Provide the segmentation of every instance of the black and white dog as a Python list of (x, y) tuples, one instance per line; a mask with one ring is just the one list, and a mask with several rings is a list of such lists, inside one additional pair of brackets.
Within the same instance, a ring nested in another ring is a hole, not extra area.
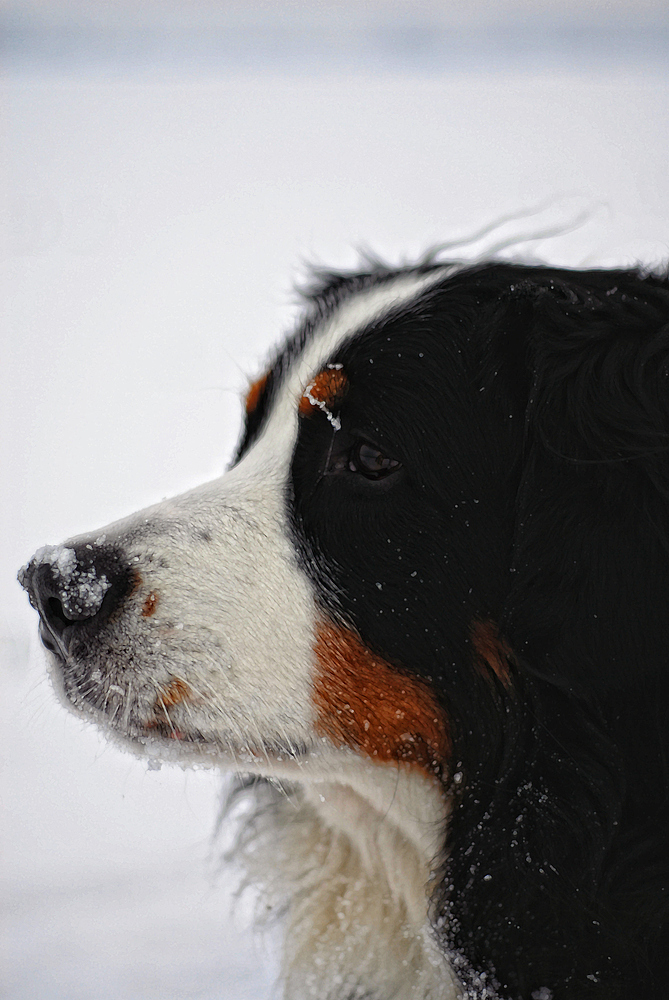
[(240, 836), (240, 850), (285, 922), (283, 994), (292, 1000), (446, 1000), (493, 997), (533, 1000), (667, 1000), (669, 989), (669, 280), (634, 270), (578, 271), (496, 262), (462, 266), (429, 261), (413, 267), (316, 276), (301, 325), (247, 394), (244, 434), (231, 469), (220, 479), (66, 545), (41, 549), (19, 575), (35, 607), (58, 685), (70, 706), (151, 757), (213, 762), (256, 777), (241, 784), (258, 805)]

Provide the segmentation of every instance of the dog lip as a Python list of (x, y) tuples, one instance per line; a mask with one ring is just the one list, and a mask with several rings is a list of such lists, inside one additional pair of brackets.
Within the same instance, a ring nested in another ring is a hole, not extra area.
[(232, 744), (219, 738), (208, 738), (206, 734), (197, 730), (191, 731), (181, 729), (178, 725), (171, 725), (167, 718), (149, 720), (140, 725), (138, 733), (133, 734), (138, 738), (146, 737), (183, 743), (209, 750), (220, 750), (242, 760), (249, 758), (274, 761), (302, 760), (307, 757), (314, 748), (309, 744), (303, 741), (289, 747), (263, 741), (258, 745), (247, 745)]

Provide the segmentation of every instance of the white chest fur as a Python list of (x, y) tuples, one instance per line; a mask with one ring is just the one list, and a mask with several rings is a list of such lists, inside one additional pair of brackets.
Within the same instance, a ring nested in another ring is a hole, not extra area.
[[(353, 785), (322, 781), (285, 791), (264, 789), (273, 799), (270, 809), (261, 804), (250, 838), (247, 819), (239, 853), (251, 881), (262, 886), (263, 899), (273, 912), (280, 912), (285, 919), (282, 979), (284, 1000), (456, 1000), (460, 992), (447, 960), (433, 943), (428, 919), (431, 849), (443, 824), (443, 805), (421, 777), (379, 769), (376, 802)], [(425, 808), (425, 798), (431, 799), (433, 818)], [(388, 799), (391, 781), (397, 787)]]

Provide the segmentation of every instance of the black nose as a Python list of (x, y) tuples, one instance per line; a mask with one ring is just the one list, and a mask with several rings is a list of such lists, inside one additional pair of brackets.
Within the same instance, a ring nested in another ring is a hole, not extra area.
[(112, 615), (132, 589), (134, 574), (120, 553), (112, 547), (85, 543), (69, 545), (47, 546), (39, 550), (25, 567), (19, 571), (18, 578), (41, 617), (40, 635), (45, 646), (53, 652), (66, 656), (74, 637), (86, 631), (89, 636)]

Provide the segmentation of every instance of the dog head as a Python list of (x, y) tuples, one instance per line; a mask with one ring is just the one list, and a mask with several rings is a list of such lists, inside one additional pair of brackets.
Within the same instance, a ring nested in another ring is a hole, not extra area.
[[(588, 689), (589, 679), (568, 652), (575, 642), (593, 658), (600, 653), (602, 627), (590, 625), (598, 613), (615, 636), (618, 613), (588, 586), (588, 553), (597, 548), (598, 570), (612, 580), (619, 555), (598, 538), (606, 533), (627, 550), (644, 544), (628, 518), (630, 494), (640, 497), (639, 467), (653, 480), (665, 445), (664, 400), (651, 381), (664, 373), (658, 342), (647, 338), (648, 324), (661, 326), (664, 290), (659, 281), (616, 272), (573, 273), (500, 265), (460, 268), (450, 265), (327, 277), (311, 294), (306, 319), (246, 398), (246, 424), (233, 466), (222, 478), (87, 536), (40, 550), (21, 572), (64, 694), (73, 707), (140, 744), (167, 743), (181, 751), (288, 759), (329, 752), (332, 743), (380, 760), (406, 761), (439, 772), (447, 763), (458, 686), (473, 664), (501, 689), (509, 685), (515, 652), (559, 686)], [(644, 589), (641, 569), (626, 579), (630, 598)], [(605, 682), (625, 683), (623, 664)], [(391, 720), (397, 702), (405, 715)]]

